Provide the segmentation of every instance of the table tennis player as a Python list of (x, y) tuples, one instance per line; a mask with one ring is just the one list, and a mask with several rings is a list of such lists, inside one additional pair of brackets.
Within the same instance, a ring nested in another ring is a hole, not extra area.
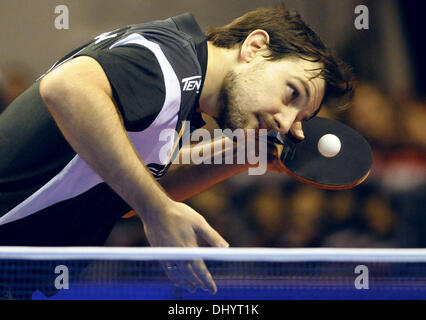
[[(103, 245), (116, 221), (133, 209), (142, 221), (147, 238), (152, 246), (197, 247), (197, 235), (213, 246), (227, 247), (228, 243), (213, 229), (198, 212), (181, 202), (225, 179), (248, 168), (250, 164), (181, 166), (168, 171), (171, 162), (163, 163), (159, 158), (159, 150), (165, 147), (170, 157), (179, 146), (180, 136), (166, 146), (158, 138), (164, 128), (182, 132), (184, 121), (190, 121), (192, 131), (203, 126), (202, 113), (212, 116), (222, 129), (265, 129), (283, 134), (290, 132), (299, 139), (304, 139), (301, 121), (315, 116), (322, 105), (344, 99), (352, 94), (352, 73), (323, 43), (296, 12), (290, 12), (283, 6), (248, 12), (227, 25), (202, 32), (192, 14), (186, 14), (164, 20), (128, 26), (100, 35), (61, 59), (0, 115), (0, 245), (61, 246), (94, 246)], [(191, 290), (202, 288), (214, 293), (217, 287), (202, 260), (167, 266), (166, 272), (175, 283)], [(279, 156), (270, 161), (269, 170), (278, 170)]]

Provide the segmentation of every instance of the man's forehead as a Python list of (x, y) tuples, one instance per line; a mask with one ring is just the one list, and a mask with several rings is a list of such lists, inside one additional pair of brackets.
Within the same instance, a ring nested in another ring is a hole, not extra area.
[(291, 74), (296, 75), (303, 78), (307, 81), (313, 78), (317, 78), (323, 67), (323, 64), (319, 62), (314, 62), (310, 61), (300, 58), (294, 57), (289, 58), (284, 58), (281, 62), (284, 68)]
[(308, 86), (311, 93), (310, 102), (311, 106), (309, 107), (314, 111), (311, 113), (315, 113), (315, 111), (321, 106), (325, 93), (325, 89), (326, 83), (324, 79), (318, 76), (318, 72), (314, 74), (311, 74), (307, 81), (307, 86)]
[(323, 67), (323, 63), (309, 61), (301, 58), (295, 57), (288, 57), (290, 58), (285, 58), (280, 61), (281, 65), (286, 77), (294, 78), (298, 80), (303, 81), (309, 87), (309, 91), (319, 91), (315, 93), (320, 95), (324, 92), (326, 83), (324, 79), (319, 76)]
[(308, 106), (308, 110), (307, 115), (313, 114), (320, 106), (324, 96), (326, 83), (324, 79), (321, 77), (319, 75), (323, 66), (323, 64), (319, 62), (314, 62), (296, 57), (292, 57), (288, 59), (282, 59), (283, 66), (286, 71), (286, 76), (291, 79), (295, 79), (299, 81), (304, 85), (308, 92), (309, 96)]

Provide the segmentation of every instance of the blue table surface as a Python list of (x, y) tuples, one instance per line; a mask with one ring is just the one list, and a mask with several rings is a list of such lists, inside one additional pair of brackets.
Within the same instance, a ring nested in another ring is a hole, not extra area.
[(152, 282), (146, 283), (143, 282), (139, 283), (122, 283), (100, 284), (75, 283), (68, 289), (63, 289), (58, 292), (52, 297), (47, 297), (39, 291), (35, 292), (32, 297), (33, 300), (72, 300), (76, 299), (81, 300), (353, 300), (398, 300), (403, 299), (418, 300), (422, 300), (426, 299), (426, 284), (410, 288), (404, 287), (398, 288), (398, 284), (391, 284), (372, 286), (368, 289), (359, 290), (352, 286), (344, 285), (295, 288), (297, 287), (263, 288), (260, 286), (250, 287), (226, 285), (221, 286), (218, 282), (218, 290), (217, 294), (213, 295), (199, 289), (194, 293), (190, 293), (184, 289), (178, 288), (167, 282)]

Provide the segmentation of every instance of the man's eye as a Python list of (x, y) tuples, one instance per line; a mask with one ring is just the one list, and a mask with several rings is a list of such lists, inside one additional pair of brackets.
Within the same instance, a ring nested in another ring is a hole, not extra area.
[(299, 92), (297, 91), (298, 90), (292, 87), (289, 87), (290, 102), (291, 101), (292, 101), (298, 98), (299, 96)]

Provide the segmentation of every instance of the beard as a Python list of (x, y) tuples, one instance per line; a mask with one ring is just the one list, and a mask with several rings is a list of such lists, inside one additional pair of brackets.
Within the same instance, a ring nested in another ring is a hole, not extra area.
[(227, 129), (235, 130), (238, 129), (247, 129), (249, 122), (249, 114), (253, 107), (262, 105), (259, 99), (265, 94), (259, 90), (259, 83), (264, 75), (266, 62), (261, 62), (256, 64), (247, 69), (236, 71), (232, 70), (227, 73), (223, 81), (218, 97), (219, 114), (215, 119), (222, 130)]
[(237, 100), (239, 88), (239, 76), (233, 71), (229, 71), (225, 77), (223, 82), (218, 96), (219, 114), (215, 119), (222, 130), (226, 129), (235, 130), (239, 128), (244, 129), (247, 125), (249, 121), (247, 114), (239, 104)]

